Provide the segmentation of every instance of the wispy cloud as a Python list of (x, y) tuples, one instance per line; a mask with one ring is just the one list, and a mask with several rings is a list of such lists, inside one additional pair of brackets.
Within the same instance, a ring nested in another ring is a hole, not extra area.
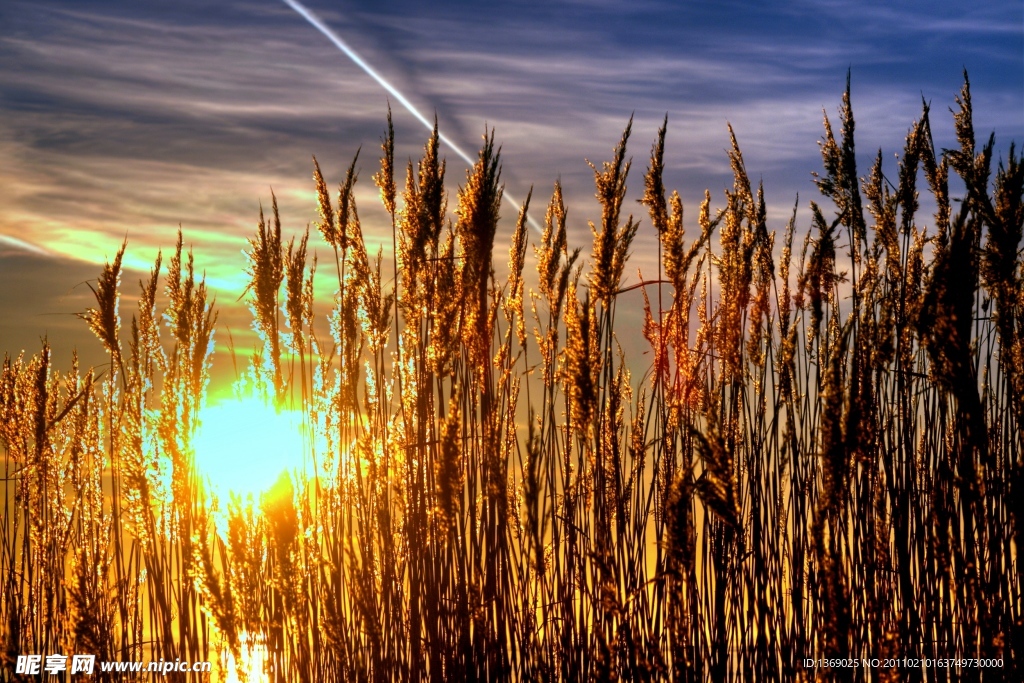
[[(822, 109), (834, 116), (848, 68), (852, 69), (858, 141), (864, 172), (878, 147), (891, 159), (921, 107), (921, 96), (933, 103), (933, 124), (940, 147), (953, 144), (948, 112), (965, 66), (973, 73), (977, 129), (998, 131), (1000, 150), (1024, 136), (1024, 73), (1019, 3), (991, 3), (966, 9), (955, 3), (872, 5), (844, 0), (769, 5), (740, 2), (710, 4), (581, 2), (475, 5), (398, 2), (374, 9), (309, 0), (310, 6), (423, 112), (437, 112), (442, 128), (472, 154), (486, 123), (498, 129), (508, 190), (521, 197), (533, 185), (539, 211), (556, 177), (564, 183), (575, 243), (590, 243), (586, 220), (596, 218), (590, 161), (606, 160), (630, 115), (634, 116), (632, 200), (639, 196), (640, 176), (656, 130), (666, 112), (670, 117), (667, 184), (681, 191), (691, 218), (706, 186), (718, 203), (729, 179), (726, 122), (734, 126), (753, 179), (764, 179), (772, 219), (784, 223), (798, 191), (804, 204), (815, 193), (809, 173), (818, 168)], [(99, 265), (128, 237), (128, 266), (147, 270), (158, 248), (170, 248), (180, 224), (199, 264), (227, 306), (244, 288), (242, 250), (263, 205), (276, 193), (289, 232), (299, 232), (316, 219), (310, 156), (316, 154), (330, 182), (337, 182), (356, 148), (363, 146), (358, 201), (370, 242), (390, 244), (390, 228), (370, 181), (388, 97), (378, 85), (279, 0), (250, 0), (212, 5), (194, 0), (145, 6), (116, 0), (88, 4), (13, 0), (4, 5), (0, 61), (0, 254), (9, 259), (51, 257), (20, 273), (43, 273), (53, 258)], [(399, 161), (418, 157), (426, 135), (420, 123), (396, 109)], [(464, 179), (465, 164), (449, 155), (451, 188)], [(638, 244), (637, 264), (651, 256)], [(502, 211), (511, 230), (511, 208)]]

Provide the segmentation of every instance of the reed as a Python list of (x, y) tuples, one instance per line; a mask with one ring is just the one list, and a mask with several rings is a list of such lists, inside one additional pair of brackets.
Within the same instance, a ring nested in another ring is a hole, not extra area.
[[(358, 151), (333, 201), (319, 164), (312, 160), (321, 245), (334, 261), (334, 301), (319, 302), (316, 233), (286, 238), (275, 199), (249, 242), (247, 300), (260, 344), (245, 375), (248, 389), (304, 415), (308, 467), (285, 476), (259, 500), (217, 501), (196, 470), (193, 438), (204, 413), (216, 318), (212, 299), (179, 238), (165, 271), (159, 256), (127, 326), (119, 306), (124, 245), (93, 287), (97, 305), (81, 315), (110, 357), (108, 369), (57, 369), (45, 341), (39, 355), (5, 359), (0, 377), (0, 424), (5, 486), (0, 561), (3, 680), (12, 680), (18, 654), (77, 651), (108, 659), (219, 660), (223, 681), (229, 661), (262, 661), (259, 681), (528, 680), (532, 681), (1017, 680), (1023, 671), (1022, 518), (1013, 501), (1024, 489), (1024, 265), (1024, 163), (1013, 145), (993, 169), (994, 136), (977, 145), (967, 75), (952, 118), (958, 149), (936, 151), (929, 107), (911, 126), (897, 168), (887, 169), (880, 151), (865, 178), (858, 175), (849, 81), (835, 129), (825, 116), (819, 191), (806, 231), (794, 211), (777, 246), (762, 187), (753, 188), (736, 134), (729, 128), (732, 182), (718, 208), (707, 191), (688, 241), (682, 200), (664, 187), (667, 120), (657, 133), (641, 185), (652, 230), (625, 213), (632, 121), (594, 177), (600, 218), (591, 224), (591, 257), (583, 263), (559, 184), (555, 182), (531, 265), (525, 200), (511, 233), (507, 278), (497, 278), (493, 264), (502, 228), (501, 150), (489, 130), (450, 211), (437, 129), (397, 189), (390, 111), (375, 182), (392, 223), (392, 258), (368, 253), (355, 200)], [(620, 346), (619, 303), (642, 310), (649, 357), (627, 359)], [(658, 251), (658, 270), (624, 286), (629, 251), (642, 243)], [(905, 666), (902, 658), (999, 659), (1001, 668)], [(900, 667), (806, 668), (804, 659), (901, 659)], [(925, 190), (937, 214), (919, 216)], [(959, 199), (950, 191), (953, 174), (965, 188)]]

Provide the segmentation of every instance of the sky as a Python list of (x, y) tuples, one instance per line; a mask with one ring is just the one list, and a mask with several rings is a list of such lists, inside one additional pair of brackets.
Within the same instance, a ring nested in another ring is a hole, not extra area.
[[(309, 0), (304, 5), (427, 118), (437, 115), (442, 134), (473, 155), (487, 126), (493, 126), (502, 151), (505, 189), (519, 200), (534, 187), (533, 217), (541, 219), (555, 179), (562, 180), (569, 208), (570, 244), (590, 253), (589, 221), (599, 217), (589, 165), (607, 160), (631, 115), (635, 120), (628, 150), (634, 161), (627, 208), (644, 219), (627, 274), (651, 267), (655, 239), (638, 198), (650, 149), (662, 117), (669, 116), (666, 185), (680, 191), (691, 231), (705, 187), (720, 207), (729, 176), (727, 122), (733, 125), (752, 180), (764, 182), (771, 228), (781, 231), (799, 193), (799, 229), (807, 229), (808, 202), (818, 197), (810, 175), (819, 168), (823, 110), (834, 120), (849, 69), (861, 176), (881, 148), (890, 174), (923, 100), (930, 102), (937, 147), (954, 146), (950, 108), (968, 69), (979, 136), (995, 130), (997, 155), (1024, 141), (1024, 2), (855, 2), (844, 0), (716, 3), (588, 0), (501, 3)], [(334, 187), (361, 146), (357, 195), (368, 243), (390, 249), (390, 228), (372, 183), (389, 94), (287, 3), (277, 0), (147, 2), (2, 0), (0, 9), (0, 353), (36, 352), (44, 335), (54, 344), (56, 363), (67, 366), (74, 346), (88, 362), (102, 363), (99, 346), (75, 315), (90, 305), (89, 283), (126, 238), (125, 312), (158, 251), (172, 249), (179, 226), (218, 301), (222, 316), (216, 339), (223, 345), (228, 326), (244, 346), (244, 247), (273, 191), (281, 206), (285, 235), (299, 233), (317, 219), (311, 156), (317, 155), (329, 185)], [(428, 131), (392, 96), (399, 166), (419, 156)], [(451, 209), (468, 165), (446, 148)], [(504, 261), (515, 213), (505, 204), (495, 260)], [(327, 249), (317, 235), (314, 246), (326, 257)]]

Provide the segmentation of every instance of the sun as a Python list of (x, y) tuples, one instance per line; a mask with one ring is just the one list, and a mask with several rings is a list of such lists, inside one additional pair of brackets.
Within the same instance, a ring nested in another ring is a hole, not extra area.
[(200, 424), (193, 442), (198, 474), (210, 483), (214, 493), (224, 501), (233, 493), (245, 497), (251, 496), (256, 500), (273, 486), (283, 472), (303, 469), (305, 453), (311, 443), (305, 435), (301, 411), (274, 408), (258, 396), (228, 399), (207, 407), (200, 413)]

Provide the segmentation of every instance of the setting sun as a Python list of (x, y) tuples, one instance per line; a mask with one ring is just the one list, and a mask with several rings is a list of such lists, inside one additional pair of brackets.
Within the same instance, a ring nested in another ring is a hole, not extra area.
[(209, 481), (214, 492), (223, 500), (231, 493), (258, 498), (260, 494), (270, 489), (283, 472), (302, 468), (304, 445), (310, 442), (305, 438), (301, 412), (292, 410), (276, 409), (255, 395), (243, 398), (226, 400), (208, 407), (202, 411), (199, 428), (194, 441), (197, 468), (200, 476)]
[(618, 3), (340, 3), (318, 0), (241, 1), (211, 13), (208, 4), (0, 0), (0, 416), (0, 681), (235, 683), (515, 681), (690, 683), (1024, 682), (1024, 383), (1024, 0), (813, 3)]

